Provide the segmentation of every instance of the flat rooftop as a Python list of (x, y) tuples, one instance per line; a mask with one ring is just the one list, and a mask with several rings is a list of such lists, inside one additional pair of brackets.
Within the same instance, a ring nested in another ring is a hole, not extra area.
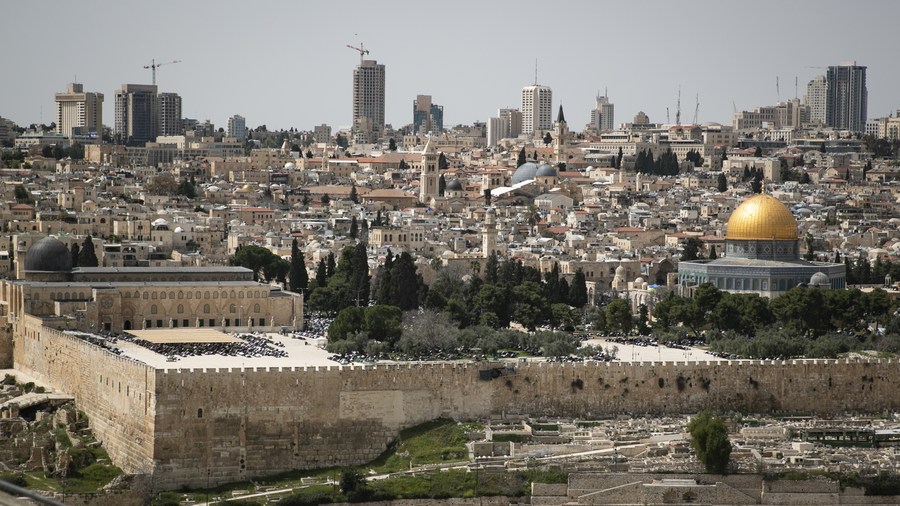
[(148, 330), (134, 330), (126, 331), (126, 333), (154, 344), (188, 344), (211, 343), (241, 343), (243, 340), (223, 332), (209, 328), (166, 328), (168, 329)]

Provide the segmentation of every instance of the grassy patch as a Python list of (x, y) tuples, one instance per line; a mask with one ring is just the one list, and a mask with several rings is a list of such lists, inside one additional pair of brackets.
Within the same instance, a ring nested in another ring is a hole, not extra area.
[(406, 470), (411, 466), (465, 461), (468, 457), (468, 452), (465, 446), (467, 441), (466, 432), (483, 429), (482, 425), (473, 423), (465, 424), (460, 424), (447, 419), (438, 419), (433, 421), (402, 431), (397, 442), (380, 457), (365, 467), (379, 473), (388, 473)]

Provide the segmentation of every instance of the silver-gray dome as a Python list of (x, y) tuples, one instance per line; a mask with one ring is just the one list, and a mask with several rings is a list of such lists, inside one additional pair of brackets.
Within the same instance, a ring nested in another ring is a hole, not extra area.
[(809, 284), (813, 286), (825, 286), (830, 287), (831, 283), (829, 277), (824, 273), (820, 271), (813, 274), (810, 279)]
[(557, 177), (558, 173), (555, 168), (548, 164), (545, 163), (540, 165), (534, 177)]
[(459, 180), (453, 180), (448, 183), (447, 182), (446, 190), (453, 191), (463, 191), (463, 187)]
[(526, 162), (517, 168), (511, 179), (511, 183), (514, 185), (529, 180), (533, 180), (538, 169), (538, 165), (534, 162)]
[(25, 259), (25, 271), (42, 271), (63, 272), (72, 271), (72, 265), (71, 255), (67, 247), (60, 241), (54, 237), (47, 237), (30, 246), (32, 247), (27, 251)]

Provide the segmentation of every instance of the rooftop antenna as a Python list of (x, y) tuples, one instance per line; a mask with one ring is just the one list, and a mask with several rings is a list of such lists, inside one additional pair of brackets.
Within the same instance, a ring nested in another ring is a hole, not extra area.
[(795, 100), (799, 98), (798, 91), (798, 76), (795, 76), (795, 96), (794, 98)]
[(535, 68), (534, 83), (535, 87), (538, 83), (538, 60), (536, 57), (535, 62)]
[(356, 47), (348, 44), (346, 47), (350, 48), (360, 53), (360, 64), (362, 65), (363, 60), (364, 56), (365, 55), (369, 54), (369, 51), (365, 49), (363, 44), (364, 43), (360, 42), (359, 47)]
[(681, 89), (679, 84), (678, 95), (676, 114), (676, 125), (681, 125), (680, 121), (681, 109), (681, 102), (680, 104), (681, 96)]
[(670, 112), (669, 107), (666, 108), (667, 112), (667, 124), (671, 124)]
[(699, 94), (696, 94), (696, 103), (694, 115), (693, 120), (693, 124), (696, 125), (698, 124), (698, 116), (700, 103), (699, 100)]
[(776, 91), (777, 101), (781, 102), (780, 101), (780, 91), (779, 76), (776, 76)]

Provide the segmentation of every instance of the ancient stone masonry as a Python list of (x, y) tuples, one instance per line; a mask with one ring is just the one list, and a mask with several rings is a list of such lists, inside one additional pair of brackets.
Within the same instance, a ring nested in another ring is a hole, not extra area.
[(848, 361), (816, 360), (677, 363), (450, 363), (314, 368), (270, 368), (158, 370), (46, 327), (35, 318), (15, 345), (16, 367), (72, 396), (91, 419), (96, 434), (103, 440), (114, 462), (130, 473), (152, 473), (156, 489), (229, 482), (286, 470), (360, 464), (379, 456), (402, 429), (442, 416), (457, 419), (478, 419), (501, 413), (590, 418), (622, 413), (643, 414), (691, 413), (704, 409), (750, 413), (808, 413), (826, 415), (848, 412), (877, 412), (900, 409), (900, 378), (897, 360)]

